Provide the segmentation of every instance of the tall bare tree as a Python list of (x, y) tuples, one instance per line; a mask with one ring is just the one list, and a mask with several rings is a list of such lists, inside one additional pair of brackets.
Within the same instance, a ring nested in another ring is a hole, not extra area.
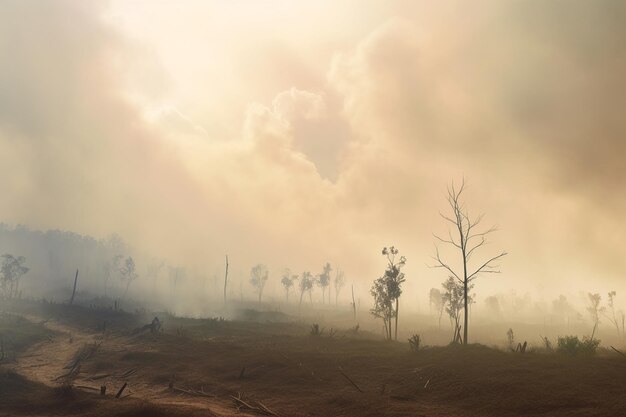
[[(447, 201), (452, 213), (447, 215), (440, 212), (441, 217), (450, 224), (448, 228), (448, 238), (443, 238), (435, 234), (436, 244), (436, 255), (432, 258), (436, 261), (435, 268), (443, 268), (457, 280), (463, 287), (463, 304), (464, 314), (463, 345), (468, 343), (469, 291), (471, 282), (482, 274), (491, 273), (500, 273), (497, 262), (508, 253), (502, 252), (497, 255), (475, 262), (472, 258), (480, 248), (487, 243), (486, 237), (497, 230), (496, 226), (488, 229), (480, 229), (480, 225), (484, 215), (480, 215), (474, 218), (470, 217), (467, 209), (461, 200), (465, 186), (464, 180), (458, 190), (453, 183), (447, 189)], [(450, 245), (458, 252), (462, 272), (452, 267), (450, 263), (442, 258), (437, 242)]]

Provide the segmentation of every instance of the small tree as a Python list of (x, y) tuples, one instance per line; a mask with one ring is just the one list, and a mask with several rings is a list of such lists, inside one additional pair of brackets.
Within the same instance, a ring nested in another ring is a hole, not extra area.
[(405, 275), (401, 270), (404, 266), (406, 262), (406, 258), (402, 255), (397, 261), (396, 256), (399, 252), (394, 246), (383, 248), (382, 253), (387, 258), (388, 264), (383, 276), (375, 280), (371, 289), (371, 293), (374, 298), (374, 306), (371, 310), (372, 315), (383, 319), (388, 339), (391, 340), (392, 336), (392, 331), (391, 326), (392, 322), (392, 318), (395, 318), (395, 328), (394, 337), (397, 341), (398, 318), (399, 306), (399, 299), (402, 293), (401, 285), (405, 280)]
[[(329, 287), (331, 279), (330, 273), (332, 270), (330, 263), (326, 263), (323, 268), (322, 273), (318, 277), (317, 283), (321, 287), (322, 291), (322, 304), (324, 304), (326, 291)], [(330, 290), (329, 292), (329, 304), (330, 302)]]
[(122, 299), (124, 299), (128, 291), (131, 282), (138, 278), (138, 274), (136, 271), (136, 266), (133, 258), (129, 256), (124, 262), (124, 266), (120, 270), (120, 274), (122, 282), (125, 282), (126, 286), (123, 294)]
[(459, 327), (460, 329), (461, 312), (464, 308), (464, 289), (462, 285), (458, 283), (454, 277), (450, 276), (442, 285), (444, 290), (442, 297), (446, 313), (449, 315), (450, 321), (454, 328), (453, 342), (456, 342), (460, 338), (460, 334)]
[(592, 321), (594, 325), (590, 339), (590, 341), (594, 339), (595, 332), (600, 322), (600, 314), (605, 312), (605, 308), (600, 306), (601, 301), (601, 297), (599, 293), (588, 293), (589, 303), (587, 310), (591, 317)]
[[(452, 212), (451, 216), (440, 213), (443, 219), (452, 225), (452, 230), (448, 230), (448, 238), (444, 238), (434, 235), (438, 242), (447, 244), (458, 250), (460, 264), (462, 265), (462, 272), (455, 271), (450, 264), (442, 259), (438, 246), (436, 245), (435, 267), (444, 269), (456, 279), (463, 287), (463, 308), (464, 312), (463, 343), (468, 344), (469, 307), (471, 295), (469, 291), (472, 281), (482, 274), (489, 273), (499, 273), (496, 262), (508, 253), (502, 252), (497, 255), (475, 263), (473, 267), (469, 264), (477, 250), (487, 243), (486, 236), (497, 230), (495, 227), (482, 231), (477, 230), (482, 220), (483, 214), (472, 219), (461, 199), (465, 184), (464, 180), (458, 191), (453, 184), (447, 189), (447, 201)], [(453, 233), (458, 237), (453, 237)]]
[(2, 257), (2, 265), (0, 269), (1, 279), (0, 283), (3, 293), (7, 298), (11, 298), (19, 294), (19, 284), (21, 277), (29, 271), (29, 268), (24, 266), (26, 259), (22, 256), (16, 257), (10, 254), (4, 254)]
[(374, 317), (383, 319), (383, 326), (386, 339), (391, 340), (392, 337), (391, 332), (391, 327), (392, 319), (395, 315), (395, 311), (393, 307), (393, 299), (390, 294), (385, 277), (379, 277), (374, 282), (370, 291), (374, 299), (374, 305), (370, 312)]
[(314, 280), (311, 273), (307, 271), (301, 275), (301, 276), (299, 284), (300, 294), (299, 307), (301, 306), (304, 293), (308, 292), (310, 296), (313, 287), (314, 281)]
[(607, 303), (609, 307), (609, 313), (604, 315), (606, 316), (609, 320), (616, 328), (617, 334), (619, 338), (620, 335), (620, 330), (619, 326), (618, 319), (615, 308), (614, 301), (616, 295), (616, 291), (610, 291), (608, 294), (608, 301)]
[(345, 277), (344, 272), (337, 269), (334, 281), (335, 296), (336, 306), (338, 303), (338, 297), (342, 288), (345, 286)]
[(269, 274), (267, 266), (262, 264), (258, 264), (251, 269), (250, 282), (256, 290), (258, 294), (258, 301), (261, 302), (264, 288), (266, 283), (268, 279)]
[(289, 298), (290, 290), (294, 287), (295, 283), (298, 279), (298, 275), (293, 274), (292, 276), (290, 269), (286, 269), (282, 277), (281, 282), (285, 290), (287, 303), (289, 302)]

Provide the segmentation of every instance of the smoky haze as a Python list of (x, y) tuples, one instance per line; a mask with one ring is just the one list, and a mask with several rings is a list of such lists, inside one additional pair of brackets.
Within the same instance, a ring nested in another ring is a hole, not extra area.
[[(441, 270), (429, 268), (434, 253), (432, 233), (445, 233), (446, 227), (438, 212), (446, 210), (445, 188), (452, 181), (467, 180), (466, 207), (475, 215), (485, 212), (484, 224), (499, 226), (484, 253), (508, 250), (501, 274), (477, 280), (478, 306), (490, 295), (501, 294), (501, 304), (515, 311), (515, 297), (550, 308), (560, 293), (582, 306), (587, 292), (624, 292), (625, 210), (626, 96), (625, 3), (618, 1), (559, 1), (403, 2), (287, 2), (197, 2), (161, 3), (74, 1), (39, 2), (7, 0), (0, 3), (0, 188), (3, 192), (0, 214), (7, 235), (20, 223), (31, 231), (62, 230), (92, 237), (104, 246), (112, 234), (125, 241), (124, 255), (136, 255), (140, 275), (130, 292), (150, 287), (146, 269), (155, 258), (186, 270), (186, 292), (191, 298), (195, 288), (218, 299), (226, 254), (230, 256), (235, 297), (240, 283), (249, 292), (249, 270), (259, 262), (269, 265), (268, 297), (281, 298), (280, 275), (284, 268), (319, 273), (326, 261), (345, 272), (348, 284), (341, 299), (348, 304), (348, 288), (353, 283), (366, 311), (371, 283), (386, 267), (380, 249), (393, 243), (407, 258), (404, 310), (426, 312), (429, 292), (447, 277)], [(27, 245), (17, 245), (14, 237), (4, 239), (0, 251), (31, 256), (34, 268), (25, 280), (58, 283), (83, 264), (96, 280), (113, 249), (90, 264), (77, 248), (69, 249), (58, 277), (47, 271), (50, 261)]]

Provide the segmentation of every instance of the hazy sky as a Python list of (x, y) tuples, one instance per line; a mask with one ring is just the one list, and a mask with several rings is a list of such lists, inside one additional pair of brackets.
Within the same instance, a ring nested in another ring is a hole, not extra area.
[(447, 278), (441, 271), (427, 268), (434, 250), (432, 232), (446, 232), (438, 212), (445, 209), (445, 184), (466, 177), (469, 213), (486, 213), (484, 226), (500, 226), (484, 255), (507, 249), (500, 276), (487, 276), (478, 283), (477, 290), (500, 291), (511, 289), (560, 291), (626, 289), (626, 192), (626, 2), (618, 1), (308, 1), (46, 1), (0, 0), (0, 220), (42, 229), (59, 228), (103, 237), (115, 232), (146, 251), (210, 270), (228, 252), (232, 263), (245, 271), (255, 262), (267, 262), (271, 269), (318, 270), (327, 259), (364, 288), (385, 268), (380, 248), (393, 243), (407, 256), (407, 290), (412, 298)]

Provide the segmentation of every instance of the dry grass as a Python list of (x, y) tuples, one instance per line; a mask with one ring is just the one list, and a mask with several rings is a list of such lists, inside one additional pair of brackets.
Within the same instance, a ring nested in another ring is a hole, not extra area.
[[(164, 319), (164, 333), (131, 335), (130, 329), (147, 319), (129, 315), (112, 324), (97, 353), (84, 362), (81, 374), (84, 379), (97, 374), (116, 375), (98, 381), (116, 386), (126, 380), (137, 395), (120, 401), (79, 392), (78, 398), (61, 400), (48, 393), (40, 397), (29, 392), (45, 389), (15, 376), (5, 376), (7, 383), (0, 383), (0, 413), (11, 409), (17, 415), (37, 415), (33, 408), (50, 404), (50, 414), (76, 415), (77, 408), (84, 407), (84, 416), (107, 411), (109, 415), (189, 415), (210, 408), (218, 415), (235, 415), (236, 409), (230, 397), (240, 394), (245, 401), (256, 404), (260, 402), (281, 416), (605, 416), (626, 415), (626, 398), (622, 395), (626, 382), (626, 361), (617, 355), (572, 357), (538, 352), (521, 355), (489, 348), (480, 345), (437, 347), (411, 352), (407, 343), (386, 342), (364, 332), (339, 331), (333, 336), (311, 337), (309, 325), (302, 323), (264, 323), (241, 321), (197, 320), (168, 317)], [(82, 322), (87, 330), (103, 318), (93, 310), (76, 319), (70, 312), (63, 316), (73, 327)], [(174, 386), (182, 391), (167, 388), (174, 374)], [(17, 391), (7, 393), (8, 385)], [(19, 399), (32, 394), (32, 400)], [(135, 371), (126, 377), (119, 377), (130, 371)]]

